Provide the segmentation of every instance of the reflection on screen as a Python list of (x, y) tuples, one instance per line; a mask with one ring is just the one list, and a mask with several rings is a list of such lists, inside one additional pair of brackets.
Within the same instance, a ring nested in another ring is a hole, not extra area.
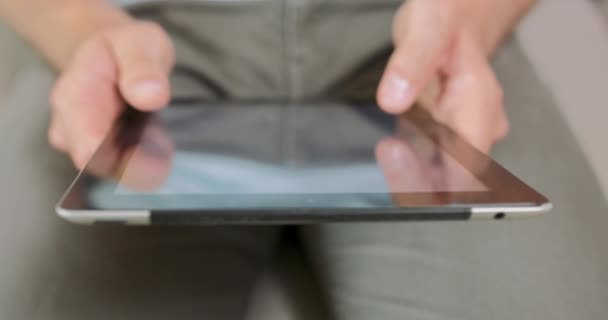
[[(283, 105), (256, 104), (246, 105), (202, 105), (185, 108), (172, 108), (160, 114), (163, 130), (175, 146), (162, 180), (152, 188), (137, 188), (125, 180), (137, 175), (141, 167), (134, 154), (124, 167), (116, 193), (121, 194), (248, 194), (321, 194), (453, 192), (487, 191), (487, 187), (457, 161), (434, 143), (412, 123), (383, 114), (377, 107), (333, 104)], [(400, 146), (407, 150), (407, 156), (394, 166), (379, 163), (378, 146), (385, 139), (398, 139)], [(143, 136), (141, 144), (154, 145), (159, 136)], [(397, 127), (406, 132), (406, 136), (398, 136)]]

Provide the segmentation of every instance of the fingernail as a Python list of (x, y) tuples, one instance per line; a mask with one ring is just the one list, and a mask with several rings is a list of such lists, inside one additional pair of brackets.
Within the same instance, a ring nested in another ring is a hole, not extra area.
[(390, 72), (385, 79), (380, 90), (381, 104), (390, 111), (395, 112), (403, 112), (412, 102), (412, 88), (410, 82), (395, 72)]
[(135, 96), (139, 99), (147, 99), (155, 97), (164, 90), (163, 85), (160, 81), (156, 80), (141, 80), (132, 84), (132, 89)]

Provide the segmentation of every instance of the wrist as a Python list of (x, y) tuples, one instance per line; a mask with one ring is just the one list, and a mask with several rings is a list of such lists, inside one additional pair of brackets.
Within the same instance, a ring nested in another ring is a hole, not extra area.
[(463, 19), (463, 24), (465, 29), (478, 43), (487, 56), (491, 56), (496, 50), (503, 40), (512, 30), (521, 17), (532, 7), (536, 0), (511, 0), (507, 1), (501, 0), (458, 0), (460, 4), (460, 14)]

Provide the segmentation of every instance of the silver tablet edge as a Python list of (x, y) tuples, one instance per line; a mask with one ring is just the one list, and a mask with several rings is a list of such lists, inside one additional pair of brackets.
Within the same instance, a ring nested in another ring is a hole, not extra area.
[(479, 219), (483, 220), (492, 219), (501, 219), (524, 218), (529, 218), (539, 216), (553, 209), (553, 203), (546, 203), (538, 206), (515, 206), (511, 207), (507, 206), (498, 206), (494, 207), (490, 206), (484, 207), (473, 207), (471, 210), (471, 219)]
[(138, 225), (142, 226), (151, 224), (151, 212), (146, 210), (137, 211), (115, 210), (68, 210), (58, 206), (56, 209), (58, 215), (68, 221), (80, 224), (109, 223), (117, 223), (131, 225)]
[(68, 195), (72, 190), (78, 180), (82, 175), (85, 170), (80, 170), (70, 185), (59, 200), (55, 207), (55, 211), (61, 218), (74, 223), (86, 225), (91, 225), (95, 223), (117, 223), (131, 225), (151, 225), (151, 212), (147, 210), (137, 210), (133, 211), (129, 210), (76, 210), (66, 209), (61, 207)]
[[(143, 226), (151, 224), (151, 212), (146, 210), (126, 211), (128, 210), (71, 210), (62, 208), (57, 205), (56, 210), (57, 214), (66, 220), (79, 224), (110, 223), (117, 223), (129, 225), (138, 225)], [(538, 206), (513, 206), (515, 207), (501, 206), (475, 207), (471, 208), (471, 214), (470, 219), (475, 220), (494, 220), (524, 218), (529, 218), (541, 215), (546, 212), (551, 210), (554, 206), (550, 203), (546, 203)]]

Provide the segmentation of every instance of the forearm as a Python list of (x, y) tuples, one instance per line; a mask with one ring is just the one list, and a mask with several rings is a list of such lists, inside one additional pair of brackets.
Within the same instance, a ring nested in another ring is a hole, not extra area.
[(124, 23), (130, 19), (129, 15), (103, 0), (57, 0), (53, 1), (43, 0), (0, 0), (0, 13), (11, 26), (35, 47), (57, 68), (63, 68), (70, 60), (75, 51), (86, 38), (96, 31), (103, 28)]
[(531, 8), (538, 0), (459, 0), (462, 4), (463, 13), (470, 23), (469, 27), (473, 33), (478, 39), (488, 54), (491, 55), (519, 21)]

